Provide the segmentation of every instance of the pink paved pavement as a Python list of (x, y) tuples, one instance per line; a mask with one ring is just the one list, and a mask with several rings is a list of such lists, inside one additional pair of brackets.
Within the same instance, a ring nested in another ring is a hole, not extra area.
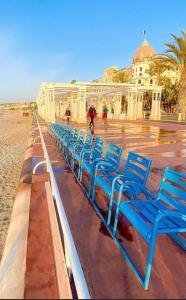
[[(169, 166), (180, 171), (186, 172), (186, 125), (180, 124), (150, 121), (145, 120), (135, 121), (108, 121), (107, 126), (103, 124), (102, 120), (96, 120), (95, 135), (102, 137), (108, 142), (112, 142), (122, 147), (123, 149), (122, 159), (126, 159), (128, 152), (133, 151), (146, 156), (152, 159), (152, 171), (149, 179), (148, 186), (154, 191), (156, 191), (159, 185), (160, 180), (163, 174), (164, 167)], [(89, 131), (87, 124), (78, 125), (79, 124), (71, 124), (85, 131)], [(121, 162), (121, 171), (123, 166)]]
[[(186, 298), (186, 290), (185, 281), (186, 271), (184, 267), (186, 260), (185, 254), (169, 237), (165, 236), (160, 238), (157, 245), (150, 285), (148, 291), (144, 291), (136, 279), (133, 273), (119, 251), (116, 245), (110, 237), (101, 231), (101, 222), (78, 183), (69, 169), (55, 144), (55, 141), (45, 132), (45, 142), (51, 146), (47, 147), (51, 159), (56, 161), (53, 165), (56, 178), (75, 242), (92, 298), (101, 299), (106, 298), (110, 299), (117, 298), (121, 298), (125, 299), (134, 298), (142, 299), (147, 298)], [(95, 134), (101, 136), (106, 140), (124, 146), (123, 158), (126, 158), (127, 152), (131, 150), (138, 152), (153, 158), (153, 162), (152, 171), (147, 185), (154, 191), (157, 191), (162, 174), (164, 166), (168, 165), (177, 169), (186, 171), (185, 160), (186, 125), (164, 124), (146, 121), (134, 122), (124, 122), (120, 123), (115, 121), (109, 122), (107, 128), (97, 120)], [(133, 237), (133, 241), (127, 241), (125, 237), (121, 235), (122, 241), (125, 245), (135, 261), (142, 270), (144, 269), (147, 246), (131, 226), (129, 230)], [(82, 130), (88, 130), (86, 124), (79, 125), (74, 123), (74, 126), (81, 127)], [(103, 195), (99, 195), (104, 206), (105, 199)]]

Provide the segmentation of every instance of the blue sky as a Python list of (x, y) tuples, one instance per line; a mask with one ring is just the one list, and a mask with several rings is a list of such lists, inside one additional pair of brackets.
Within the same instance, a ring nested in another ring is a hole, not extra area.
[(0, 102), (19, 101), (27, 101), (36, 99), (41, 81), (69, 82), (73, 79), (80, 81), (89, 81), (102, 75), (105, 68), (115, 65), (120, 68), (130, 65), (134, 53), (144, 39), (140, 32), (146, 28), (148, 39), (153, 47), (160, 53), (165, 49), (164, 43), (171, 40), (171, 33), (179, 35), (181, 30), (186, 29), (186, 0), (159, 0), (153, 1), (145, 0), (30, 0), (0, 0)]

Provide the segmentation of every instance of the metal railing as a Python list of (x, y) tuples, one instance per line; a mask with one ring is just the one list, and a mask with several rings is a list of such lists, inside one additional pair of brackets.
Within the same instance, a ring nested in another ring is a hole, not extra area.
[[(53, 198), (55, 199), (55, 201), (59, 218), (60, 225), (63, 233), (64, 244), (65, 252), (66, 262), (71, 271), (73, 276), (77, 294), (79, 299), (91, 299), (81, 265), (74, 242), (69, 225), (64, 208), (55, 177), (52, 166), (46, 147), (43, 136), (37, 116), (35, 115), (41, 139), (41, 143), (43, 148), (45, 161), (48, 173), (49, 173)], [(34, 169), (36, 172), (37, 164)]]

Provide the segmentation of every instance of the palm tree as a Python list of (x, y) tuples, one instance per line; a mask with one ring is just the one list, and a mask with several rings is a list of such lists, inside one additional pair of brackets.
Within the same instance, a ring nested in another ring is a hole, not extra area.
[(74, 84), (78, 81), (76, 80), (70, 80), (72, 81), (69, 83)]
[(174, 109), (177, 105), (178, 94), (179, 88), (179, 81), (177, 80), (173, 83), (170, 78), (166, 78), (166, 79), (163, 84), (164, 88), (162, 91), (162, 105), (164, 108), (165, 104), (168, 104), (169, 107), (174, 107)]
[(167, 48), (168, 48), (165, 53), (162, 57), (164, 62), (170, 66), (171, 68), (175, 70), (175, 69), (179, 70), (180, 74), (180, 79), (178, 97), (178, 107), (179, 111), (182, 115), (183, 116), (185, 115), (186, 103), (186, 31), (181, 31), (182, 35), (181, 37), (176, 36), (172, 34), (173, 42), (174, 43), (166, 43)]
[(128, 77), (124, 71), (117, 71), (113, 76), (113, 82), (120, 83), (125, 83), (129, 82), (129, 78), (130, 80), (129, 75)]
[(148, 70), (146, 70), (146, 74), (147, 72), (151, 77), (155, 77), (155, 78), (157, 85), (164, 85), (164, 81), (166, 81), (166, 77), (165, 77), (164, 73), (167, 69), (167, 63), (163, 60), (161, 55), (157, 55), (153, 57)]

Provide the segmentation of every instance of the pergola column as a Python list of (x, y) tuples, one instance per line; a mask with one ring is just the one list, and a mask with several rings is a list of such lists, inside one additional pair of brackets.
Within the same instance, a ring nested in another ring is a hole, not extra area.
[(120, 92), (118, 92), (114, 97), (115, 108), (114, 109), (114, 119), (119, 119), (121, 112), (121, 107), (122, 97), (122, 93)]
[(72, 116), (71, 117), (72, 121), (77, 121), (78, 116), (77, 103), (77, 93), (72, 93), (70, 97), (71, 108), (71, 112)]
[(63, 118), (64, 117), (63, 110), (63, 99), (61, 96), (59, 99), (59, 104), (58, 102), (59, 108), (59, 118)]
[(46, 118), (47, 112), (46, 97), (46, 90), (44, 89), (42, 89), (42, 113), (41, 114), (43, 119), (45, 120)]
[(82, 87), (81, 86), (78, 92), (77, 99), (78, 116), (77, 122), (86, 122), (86, 88)]
[(136, 109), (136, 118), (140, 119), (143, 118), (143, 94), (139, 92), (137, 92), (137, 96)]
[(55, 106), (56, 118), (59, 118), (60, 116), (60, 98), (59, 96), (56, 100), (55, 98)]
[(48, 121), (54, 123), (55, 123), (55, 116), (56, 118), (55, 113), (55, 92), (54, 88), (50, 89), (48, 91)]
[(131, 120), (136, 120), (136, 108), (137, 98), (137, 94), (136, 90), (130, 90), (132, 91), (128, 92), (127, 99), (128, 104), (127, 113), (126, 119)]
[[(102, 115), (102, 112), (104, 99), (101, 95), (97, 94), (99, 95), (96, 97), (96, 111), (99, 117), (103, 116)], [(105, 101), (106, 106), (107, 105), (107, 101)]]
[(37, 103), (38, 107), (38, 115), (43, 118), (43, 109), (44, 105), (43, 100), (43, 91), (41, 88), (41, 91), (39, 95)]
[(152, 103), (151, 112), (150, 119), (156, 120), (160, 120), (161, 118), (160, 101), (161, 103), (161, 91), (156, 91), (158, 90), (154, 91), (153, 92), (152, 99)]
[(50, 112), (49, 97), (49, 92), (48, 88), (45, 88), (43, 91), (43, 99), (44, 105), (43, 118), (45, 121), (49, 121), (50, 119)]

